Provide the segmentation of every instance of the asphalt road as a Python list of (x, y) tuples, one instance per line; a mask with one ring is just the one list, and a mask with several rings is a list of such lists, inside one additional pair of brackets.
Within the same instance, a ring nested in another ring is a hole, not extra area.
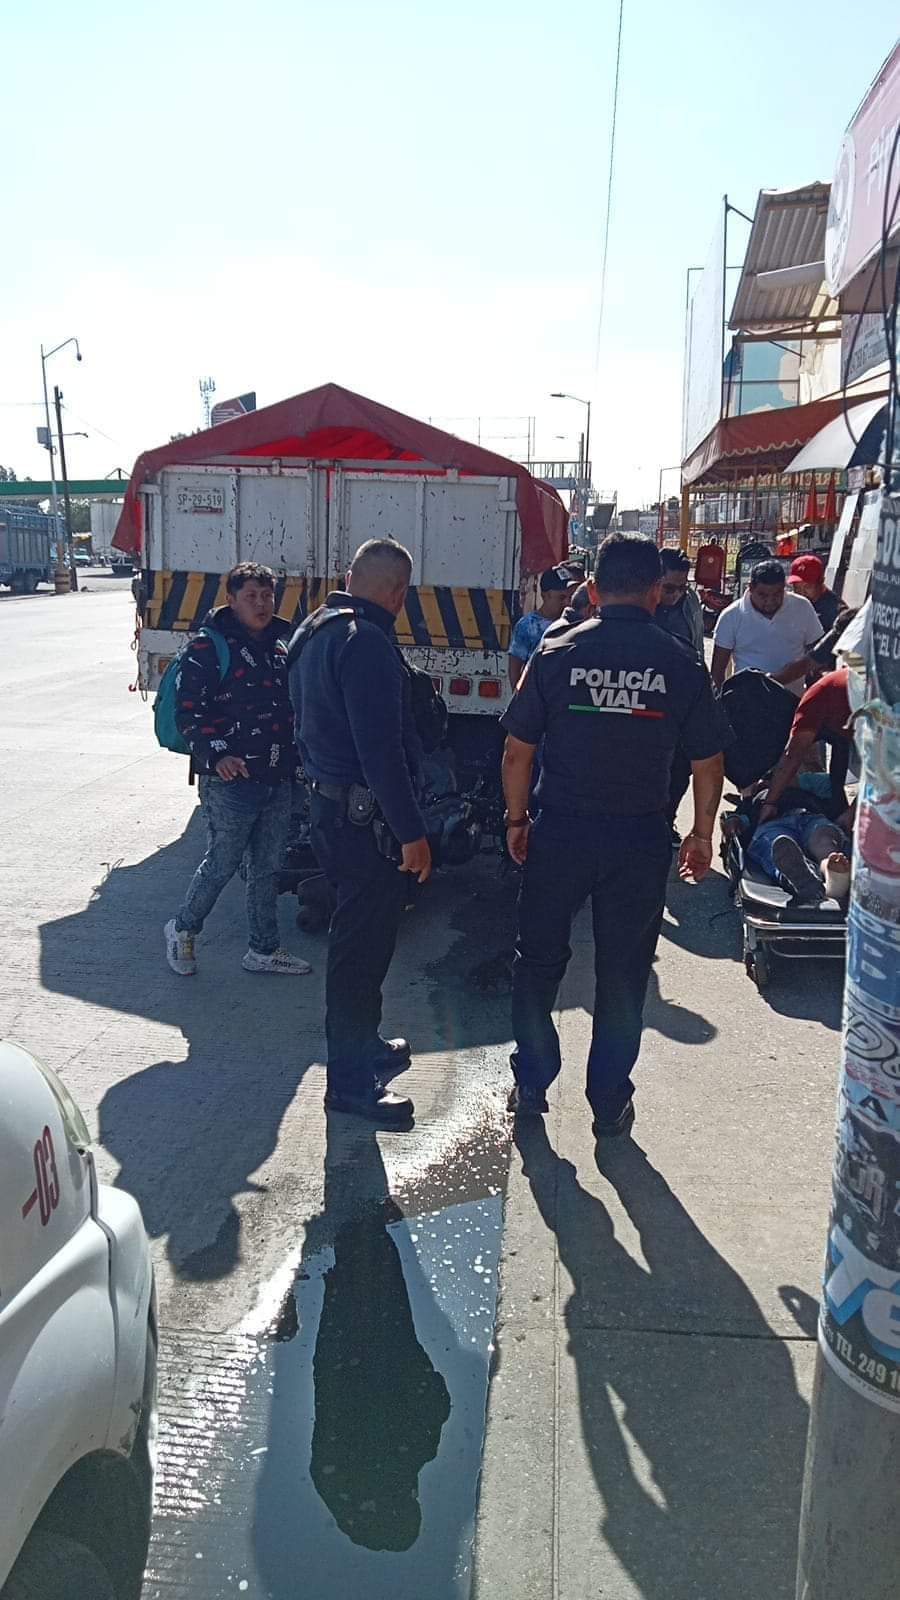
[[(622, 1526), (633, 1512), (584, 1404), (598, 1340), (692, 1333), (706, 1342), (770, 1340), (792, 1370), (789, 1441), (762, 1480), (737, 1471), (745, 1529), (753, 1526), (755, 1492), (766, 1502), (758, 1536), (775, 1552), (754, 1588), (752, 1541), (730, 1556), (745, 1600), (786, 1600), (815, 1292), (823, 1230), (841, 986), (835, 971), (802, 965), (760, 997), (742, 974), (736, 920), (718, 872), (696, 892), (674, 886), (647, 1005), (646, 1100), (660, 1227), (676, 1261), (690, 1247), (693, 1296), (643, 1283), (654, 1230), (598, 1188), (575, 1066), (555, 1106), (552, 1140), (567, 1156), (557, 1169), (545, 1148), (512, 1150), (507, 1118), (508, 972), (515, 883), (488, 857), (428, 884), (408, 914), (388, 986), (386, 1024), (415, 1042), (408, 1083), (419, 1113), (412, 1135), (378, 1135), (321, 1112), (323, 939), (296, 930), (291, 899), (281, 899), (283, 940), (313, 962), (312, 977), (288, 980), (242, 973), (245, 932), (239, 884), (226, 891), (198, 947), (199, 976), (179, 981), (165, 966), (161, 931), (203, 846), (184, 761), (156, 747), (150, 707), (136, 692), (129, 581), (89, 572), (78, 596), (0, 597), (0, 746), (6, 889), (1, 912), (0, 1031), (45, 1057), (68, 1082), (97, 1134), (100, 1175), (137, 1195), (155, 1249), (164, 1344), (160, 1482), (146, 1597), (211, 1596), (460, 1600), (471, 1593), (478, 1475), (485, 1462), (477, 1551), (479, 1596), (722, 1596), (713, 1552), (724, 1529), (687, 1518), (694, 1588), (653, 1579)], [(589, 1021), (587, 929), (581, 924), (561, 1009), (567, 1058), (583, 1056)], [(667, 1443), (651, 1433), (637, 1478), (673, 1468)], [(561, 1224), (555, 1211), (576, 1166), (582, 1185)], [(695, 1218), (690, 1236), (670, 1215), (674, 1192)], [(635, 1528), (655, 1537), (655, 1516), (638, 1497)], [(608, 1274), (602, 1240), (620, 1240)], [(759, 1366), (760, 1405), (774, 1368)], [(600, 1253), (581, 1259), (595, 1225)], [(652, 1407), (652, 1384), (630, 1404)], [(594, 1190), (608, 1211), (590, 1211)]]

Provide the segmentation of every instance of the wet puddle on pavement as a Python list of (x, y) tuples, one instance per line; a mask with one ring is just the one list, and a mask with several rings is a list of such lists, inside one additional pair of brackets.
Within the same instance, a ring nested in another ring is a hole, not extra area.
[[(320, 1209), (286, 1242), (282, 1266), (239, 1328), (228, 1334), (163, 1331), (160, 1455), (156, 1514), (143, 1600), (241, 1596), (263, 1600), (466, 1600), (471, 1588), (472, 1549), (496, 1311), (503, 1202), (509, 1165), (511, 1128), (504, 1108), (508, 1081), (508, 958), (513, 892), (490, 870), (474, 877), (464, 897), (453, 883), (416, 926), (417, 947), (437, 952), (419, 973), (420, 1012), (408, 977), (404, 994), (411, 1031), (433, 1042), (405, 1077), (418, 1106), (429, 1107), (410, 1135), (382, 1134), (349, 1118), (327, 1117)], [(310, 1110), (320, 1117), (318, 1092), (310, 1086)]]
[(233, 1335), (182, 1335), (171, 1355), (172, 1382), (164, 1376), (159, 1493), (144, 1599), (241, 1594), (261, 1600), (328, 1600), (358, 1595), (370, 1600), (464, 1600), (470, 1591), (472, 1547), (496, 1306), (503, 1200), (509, 1156), (509, 1130), (495, 1094), (486, 1113), (481, 1079), (481, 1125), (434, 1161), (428, 1159), (429, 1127), (412, 1177), (404, 1160), (390, 1182), (377, 1134), (330, 1117), (322, 1211), (306, 1225), (302, 1256), (267, 1328)]

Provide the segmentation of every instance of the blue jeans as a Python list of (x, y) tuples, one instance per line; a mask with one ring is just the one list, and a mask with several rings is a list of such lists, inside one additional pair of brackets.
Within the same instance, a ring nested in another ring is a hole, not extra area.
[(543, 1093), (561, 1071), (560, 1043), (552, 1015), (560, 984), (572, 953), (569, 945), (572, 917), (589, 896), (592, 901), (596, 983), (591, 1044), (587, 1066), (587, 1097), (596, 1115), (602, 1119), (618, 1117), (634, 1089), (630, 1075), (640, 1049), (644, 999), (660, 927), (671, 857), (671, 832), (664, 814), (575, 818), (543, 811), (531, 829), (518, 909), (518, 933), (513, 971), (512, 1024), (516, 1045), (511, 1064), (518, 1084)]
[(224, 888), (244, 861), (246, 873), (246, 900), (250, 949), (259, 954), (272, 954), (279, 946), (277, 912), (278, 878), (288, 838), (291, 809), (291, 784), (285, 781), (272, 785), (242, 778), (226, 781), (216, 776), (200, 776), (199, 783), (200, 800), (208, 838), (207, 850), (188, 888), (186, 898), (175, 919), (176, 930), (198, 934)]
[[(798, 811), (787, 813), (781, 817), (757, 827), (747, 851), (747, 859), (753, 865), (759, 868), (777, 883), (783, 883), (773, 857), (772, 846), (777, 838), (786, 835), (798, 843), (806, 855), (810, 855), (809, 845), (813, 834), (823, 826), (833, 829), (840, 837), (840, 841), (831, 847), (849, 854), (851, 842), (848, 836), (820, 813)], [(811, 857), (815, 866), (819, 866), (818, 860)]]

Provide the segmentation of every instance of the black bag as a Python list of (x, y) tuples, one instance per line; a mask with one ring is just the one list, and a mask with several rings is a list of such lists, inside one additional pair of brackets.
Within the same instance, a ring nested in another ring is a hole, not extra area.
[(412, 717), (424, 754), (430, 755), (445, 742), (448, 725), (448, 710), (444, 698), (436, 689), (431, 675), (413, 664), (400, 653), (409, 678)]
[[(413, 722), (424, 754), (430, 754), (445, 742), (448, 724), (447, 703), (436, 689), (430, 674), (412, 664), (397, 646), (398, 655), (407, 673)], [(315, 612), (310, 614), (297, 629), (288, 647), (287, 666), (289, 671), (299, 657), (308, 642), (319, 629), (342, 617), (356, 617), (356, 612), (350, 607), (330, 607), (323, 605)]]
[(721, 705), (736, 738), (724, 752), (725, 776), (740, 790), (762, 778), (779, 760), (786, 746), (798, 702), (796, 696), (788, 689), (760, 671), (746, 669), (727, 678), (721, 693)]

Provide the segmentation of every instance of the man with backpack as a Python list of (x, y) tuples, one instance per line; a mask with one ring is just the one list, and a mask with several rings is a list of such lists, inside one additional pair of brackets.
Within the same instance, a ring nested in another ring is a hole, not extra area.
[(413, 677), (393, 641), (394, 622), (406, 600), (412, 566), (410, 554), (393, 539), (372, 539), (361, 546), (352, 561), (345, 591), (336, 591), (298, 628), (289, 650), (290, 691), (296, 717), (297, 744), (309, 786), (313, 848), (337, 900), (329, 931), (326, 985), (327, 1107), (396, 1128), (411, 1125), (413, 1101), (387, 1091), (383, 1081), (408, 1064), (411, 1050), (406, 1040), (381, 1038), (382, 988), (394, 951), (409, 875), (424, 883), (431, 869), (431, 854), (414, 784), (422, 749), (415, 722)]
[[(221, 892), (244, 861), (250, 946), (241, 964), (248, 972), (299, 975), (310, 973), (310, 965), (279, 946), (277, 913), (278, 875), (284, 855), (290, 822), (292, 777), (296, 766), (286, 664), (289, 624), (274, 616), (275, 588), (273, 571), (252, 561), (236, 565), (226, 576), (227, 604), (211, 612), (200, 632), (174, 664), (174, 724), (199, 776), (199, 792), (208, 838), (207, 851), (190, 884), (182, 907), (164, 928), (167, 962), (174, 972), (185, 977), (196, 972), (194, 941)], [(170, 692), (163, 681), (157, 701), (157, 736), (171, 748), (177, 746), (160, 732)]]

